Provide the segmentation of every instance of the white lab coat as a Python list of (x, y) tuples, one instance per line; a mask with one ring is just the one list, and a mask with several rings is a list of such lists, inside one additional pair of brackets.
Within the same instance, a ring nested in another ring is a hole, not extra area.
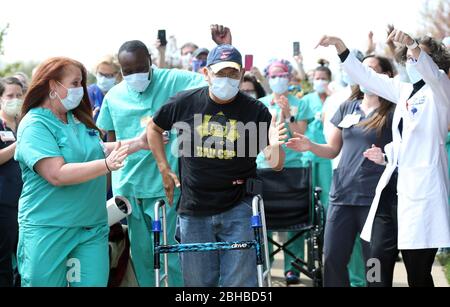
[[(374, 199), (365, 225), (361, 235), (362, 239), (370, 242), (373, 223), (382, 191), (389, 182), (393, 173), (398, 165), (398, 181), (397, 185), (398, 199), (398, 249), (403, 250), (450, 247), (450, 215), (448, 203), (449, 186), (447, 153), (445, 145), (448, 127), (450, 120), (450, 80), (444, 72), (439, 70), (437, 66), (426, 52), (421, 52), (419, 59), (414, 65), (427, 84), (408, 100), (413, 88), (412, 84), (404, 83), (396, 78), (390, 78), (386, 75), (378, 74), (371, 69), (363, 65), (351, 54), (342, 65), (350, 78), (373, 93), (390, 101), (397, 104), (393, 120), (393, 142), (384, 147), (389, 163), (379, 181)], [(401, 118), (403, 118), (403, 136), (400, 135), (399, 126)]]

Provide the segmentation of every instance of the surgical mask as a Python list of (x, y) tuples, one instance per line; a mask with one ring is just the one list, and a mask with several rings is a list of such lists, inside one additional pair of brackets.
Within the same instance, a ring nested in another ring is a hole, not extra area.
[(60, 97), (56, 91), (55, 93), (60, 100), (61, 103), (67, 111), (70, 111), (78, 107), (80, 104), (84, 95), (84, 89), (83, 87), (71, 88), (67, 88), (59, 82), (57, 82), (67, 90), (67, 94), (66, 98), (62, 99)]
[(15, 117), (19, 115), (23, 104), (23, 100), (15, 98), (16, 99), (7, 100), (3, 100), (1, 105), (1, 109), (4, 111), (7, 116), (11, 117)]
[(193, 56), (192, 53), (188, 53), (184, 55), (181, 55), (181, 64), (182, 68), (187, 69), (189, 69), (190, 66), (192, 61)]
[(212, 83), (210, 87), (210, 89), (213, 95), (222, 100), (226, 101), (230, 100), (236, 96), (238, 94), (239, 90), (240, 81), (241, 80), (224, 77), (216, 77), (212, 79)]
[(98, 73), (96, 77), (97, 81), (97, 85), (103, 93), (104, 92), (108, 92), (116, 83), (116, 78), (114, 77), (108, 78), (99, 74)]
[(322, 94), (326, 92), (326, 86), (328, 83), (328, 81), (324, 80), (314, 80), (314, 85), (313, 83), (314, 91), (315, 91), (319, 94)]
[(352, 86), (356, 85), (351, 79), (348, 74), (344, 71), (342, 71), (341, 76), (341, 83), (345, 86)]
[(128, 86), (133, 90), (139, 93), (143, 92), (147, 89), (151, 82), (152, 77), (153, 73), (151, 68), (149, 72), (141, 73), (137, 73), (126, 76), (123, 76), (124, 79)]
[(406, 65), (406, 71), (408, 75), (410, 82), (410, 83), (414, 84), (422, 80), (423, 79), (422, 76), (411, 63), (407, 62)]
[(360, 88), (361, 92), (369, 96), (376, 96), (374, 93), (370, 92), (367, 88), (360, 86)]
[(269, 81), (269, 85), (272, 90), (275, 94), (282, 94), (287, 92), (289, 87), (289, 78), (277, 77), (275, 78), (270, 78)]

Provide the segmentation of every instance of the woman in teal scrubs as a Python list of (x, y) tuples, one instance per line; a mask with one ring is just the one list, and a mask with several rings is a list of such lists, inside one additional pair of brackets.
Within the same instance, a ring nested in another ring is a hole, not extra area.
[(23, 105), (22, 112), (23, 117), (18, 130), (15, 158), (20, 164), (24, 184), (19, 204), (19, 231), (18, 264), (23, 286), (106, 286), (109, 272), (107, 211), (105, 203), (106, 195), (106, 174), (122, 167), (125, 159), (128, 155), (142, 149), (148, 149), (147, 143), (144, 137), (117, 143), (102, 143), (100, 132), (94, 123), (86, 86), (86, 70), (82, 64), (69, 58), (51, 58), (40, 65), (33, 79)]

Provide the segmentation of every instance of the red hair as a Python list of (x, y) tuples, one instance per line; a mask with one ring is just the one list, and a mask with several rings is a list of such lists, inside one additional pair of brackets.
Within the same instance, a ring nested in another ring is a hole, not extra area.
[(84, 90), (84, 95), (80, 104), (73, 112), (77, 119), (83, 123), (89, 128), (98, 130), (100, 132), (94, 121), (92, 114), (91, 106), (88, 94), (86, 82), (87, 78), (87, 72), (85, 67), (79, 62), (69, 58), (63, 57), (55, 57), (47, 60), (40, 64), (32, 80), (24, 100), (22, 111), (22, 116), (24, 116), (32, 109), (41, 106), (45, 100), (49, 97), (50, 89), (50, 80), (61, 81), (65, 74), (65, 69), (71, 65), (79, 68), (82, 74), (82, 79), (81, 83)]

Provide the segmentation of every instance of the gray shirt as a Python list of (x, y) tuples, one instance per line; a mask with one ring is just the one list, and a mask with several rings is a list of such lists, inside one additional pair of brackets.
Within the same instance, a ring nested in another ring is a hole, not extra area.
[(370, 206), (375, 195), (375, 189), (385, 167), (376, 164), (368, 159), (364, 158), (363, 153), (374, 144), (383, 149), (386, 144), (392, 142), (392, 122), (395, 105), (390, 110), (385, 124), (382, 129), (381, 133), (377, 136), (377, 129), (368, 129), (355, 124), (349, 128), (340, 128), (339, 125), (347, 115), (356, 114), (361, 114), (360, 123), (372, 117), (375, 112), (373, 112), (366, 117), (360, 108), (361, 100), (355, 100), (343, 103), (330, 122), (342, 131), (343, 145), (341, 152), (342, 156), (338, 168), (334, 171), (333, 180), (330, 192), (330, 204), (335, 205), (366, 206)]

